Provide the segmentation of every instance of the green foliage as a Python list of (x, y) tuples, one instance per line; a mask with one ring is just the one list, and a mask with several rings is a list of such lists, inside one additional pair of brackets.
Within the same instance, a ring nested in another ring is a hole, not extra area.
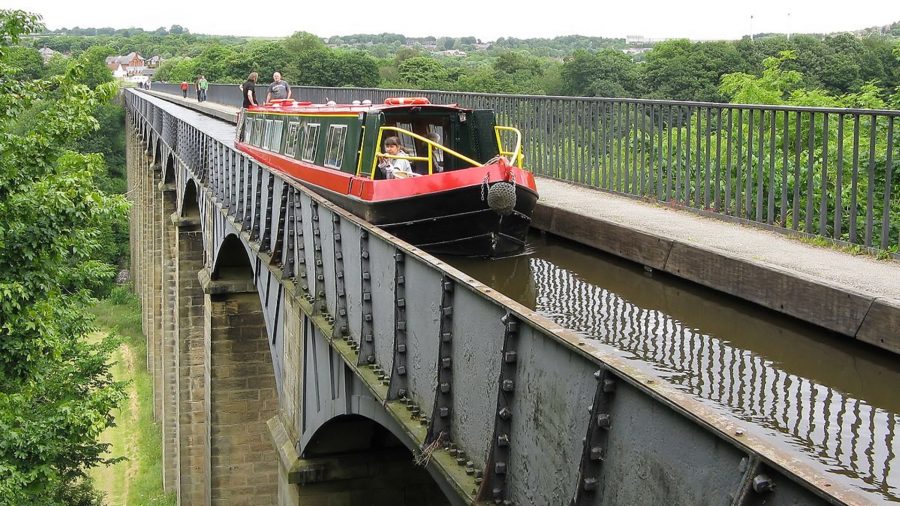
[[(111, 379), (108, 364), (110, 353), (118, 344), (110, 338), (90, 345), (85, 338), (92, 326), (84, 307), (91, 302), (90, 293), (112, 275), (111, 267), (97, 260), (102, 243), (101, 229), (125, 211), (124, 198), (107, 196), (95, 186), (95, 177), (105, 169), (100, 155), (84, 155), (66, 148), (71, 140), (85, 136), (99, 126), (91, 112), (112, 97), (117, 88), (111, 83), (87, 86), (86, 63), (76, 60), (64, 74), (43, 80), (0, 79), (0, 213), (4, 218), (0, 223), (0, 476), (0, 504), (44, 504), (97, 503), (97, 498), (83, 479), (85, 469), (109, 461), (103, 455), (107, 446), (96, 439), (112, 421), (109, 412), (122, 398), (122, 386)], [(37, 28), (39, 19), (20, 12), (0, 10), (0, 41), (11, 42)], [(0, 76), (10, 75), (6, 65), (0, 61)]]
[(8, 72), (7, 77), (17, 79), (31, 80), (43, 77), (44, 73), (43, 59), (36, 49), (17, 46), (5, 48), (0, 59), (6, 67)]
[(641, 95), (641, 87), (639, 71), (632, 61), (630, 57), (619, 51), (611, 49), (605, 49), (595, 53), (582, 50), (576, 51), (572, 57), (566, 59), (561, 72), (563, 87), (562, 92), (567, 95), (613, 97), (635, 97)]

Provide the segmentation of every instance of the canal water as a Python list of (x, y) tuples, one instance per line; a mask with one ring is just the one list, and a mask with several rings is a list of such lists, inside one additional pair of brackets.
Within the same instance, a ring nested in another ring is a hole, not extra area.
[(572, 330), (621, 350), (633, 359), (650, 363), (675, 386), (709, 401), (743, 419), (776, 433), (835, 473), (848, 478), (890, 502), (900, 502), (900, 361), (890, 354), (849, 340), (845, 337), (663, 273), (646, 271), (643, 267), (560, 238), (532, 232), (525, 255), (495, 260), (448, 258), (444, 260), (496, 290)]

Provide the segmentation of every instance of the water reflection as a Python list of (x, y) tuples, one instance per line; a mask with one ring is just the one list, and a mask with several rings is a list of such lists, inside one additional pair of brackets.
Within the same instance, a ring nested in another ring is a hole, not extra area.
[(893, 359), (825, 331), (710, 290), (663, 275), (648, 276), (639, 266), (600, 254), (559, 239), (533, 235), (529, 255), (491, 261), (446, 259), (480, 281), (566, 326), (631, 354), (636, 359), (654, 364), (673, 383), (694, 394), (722, 405), (741, 418), (787, 435), (797, 445), (841, 474), (861, 479), (868, 490), (879, 492), (889, 500), (900, 501), (900, 473), (895, 462), (900, 445), (895, 435), (900, 424), (900, 373)]

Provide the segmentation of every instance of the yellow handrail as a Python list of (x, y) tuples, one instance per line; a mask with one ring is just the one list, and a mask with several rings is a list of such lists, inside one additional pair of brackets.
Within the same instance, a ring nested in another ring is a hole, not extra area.
[[(524, 155), (522, 151), (521, 132), (517, 129), (513, 127), (499, 126), (494, 126), (499, 155), (509, 157), (510, 163), (521, 169), (523, 166)], [(516, 137), (515, 147), (513, 151), (507, 151), (503, 149), (501, 134), (502, 131), (509, 131), (514, 133)]]
[(385, 153), (377, 152), (373, 160), (371, 172), (369, 178), (375, 179), (376, 170), (379, 157), (411, 160), (416, 161), (428, 161), (428, 175), (433, 174), (433, 154), (435, 149), (440, 149), (445, 153), (455, 157), (473, 166), (481, 166), (482, 164), (429, 139), (407, 130), (398, 127), (388, 126), (382, 126), (379, 131), (376, 146), (381, 147), (384, 132), (389, 131), (404, 134), (421, 141), (425, 143), (429, 146), (427, 157), (389, 155)]

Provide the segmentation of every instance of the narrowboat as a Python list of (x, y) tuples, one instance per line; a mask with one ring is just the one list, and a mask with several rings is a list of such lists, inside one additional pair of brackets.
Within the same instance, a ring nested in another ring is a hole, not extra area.
[[(538, 195), (533, 175), (522, 167), (522, 135), (517, 129), (497, 125), (493, 111), (434, 104), (421, 97), (388, 98), (382, 105), (355, 101), (351, 104), (320, 104), (283, 100), (241, 110), (234, 146), (267, 166), (282, 172), (345, 209), (413, 245), (431, 253), (491, 257), (507, 256), (522, 252)], [(399, 144), (400, 150), (385, 148), (385, 143)]]

